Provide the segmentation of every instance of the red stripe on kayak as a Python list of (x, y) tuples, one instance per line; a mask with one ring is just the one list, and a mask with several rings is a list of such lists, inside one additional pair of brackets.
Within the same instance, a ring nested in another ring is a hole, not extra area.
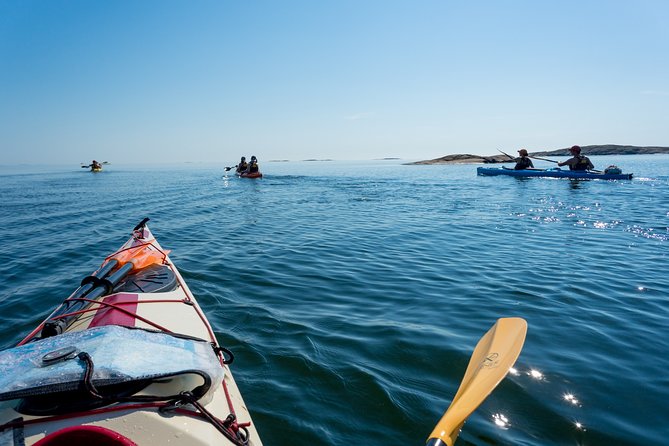
[[(89, 327), (93, 327), (109, 325), (117, 325), (134, 327), (136, 318), (132, 315), (108, 306), (104, 306), (97, 310)], [(102, 301), (108, 304), (124, 304), (119, 307), (133, 314), (136, 314), (138, 299), (138, 294), (122, 293), (106, 296)]]

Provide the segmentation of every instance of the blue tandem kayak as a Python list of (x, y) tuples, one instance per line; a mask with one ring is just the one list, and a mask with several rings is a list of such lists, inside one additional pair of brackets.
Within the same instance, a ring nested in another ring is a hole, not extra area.
[(590, 171), (579, 171), (563, 170), (559, 168), (545, 169), (531, 169), (519, 170), (503, 168), (477, 167), (477, 175), (484, 176), (493, 176), (502, 175), (520, 177), (540, 177), (563, 178), (588, 179), (623, 180), (628, 180), (632, 179), (633, 174), (629, 173), (598, 173)]

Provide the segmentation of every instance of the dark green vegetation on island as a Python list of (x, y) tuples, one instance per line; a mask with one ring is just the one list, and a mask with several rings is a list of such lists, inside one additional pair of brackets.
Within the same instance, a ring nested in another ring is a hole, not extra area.
[[(649, 154), (665, 154), (669, 153), (669, 147), (649, 146), (644, 147), (636, 146), (614, 145), (592, 145), (588, 146), (581, 146), (583, 154), (588, 156), (605, 155), (626, 155)], [(454, 164), (475, 163), (492, 164), (513, 162), (506, 155), (502, 154), (489, 156), (466, 154), (454, 154), (434, 159), (407, 163), (405, 164)], [(570, 156), (568, 147), (549, 151), (538, 151), (530, 152), (530, 156)], [(516, 155), (517, 150), (504, 150), (511, 155)]]

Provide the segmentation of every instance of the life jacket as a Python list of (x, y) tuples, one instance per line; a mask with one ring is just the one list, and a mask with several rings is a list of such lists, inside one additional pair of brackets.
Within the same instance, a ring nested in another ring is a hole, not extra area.
[(252, 161), (248, 169), (249, 173), (255, 173), (259, 171), (259, 168), (257, 163)]
[(577, 163), (570, 165), (570, 170), (579, 171), (584, 171), (588, 169), (589, 163), (590, 163), (588, 158), (584, 156), (580, 155), (578, 155), (574, 157), (578, 160)]
[(246, 170), (248, 166), (249, 165), (246, 162), (238, 164), (237, 168), (237, 172), (242, 172)]

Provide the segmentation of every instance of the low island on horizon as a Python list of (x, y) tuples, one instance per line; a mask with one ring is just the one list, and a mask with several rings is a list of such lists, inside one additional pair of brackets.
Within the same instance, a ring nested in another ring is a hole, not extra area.
[[(665, 154), (669, 153), (669, 147), (651, 146), (612, 145), (597, 145), (581, 146), (582, 154), (587, 156), (608, 155), (627, 155), (650, 154)], [(504, 154), (500, 153), (499, 155), (494, 155), (488, 156), (468, 154), (453, 154), (430, 160), (426, 160), (407, 163), (405, 164), (412, 165), (441, 164), (485, 164), (508, 163), (514, 161)], [(529, 152), (530, 157), (534, 156), (538, 157), (551, 156), (571, 156), (569, 152), (569, 147), (547, 151), (541, 151)], [(511, 156), (517, 156), (517, 152), (515, 149), (512, 154), (507, 151)]]

